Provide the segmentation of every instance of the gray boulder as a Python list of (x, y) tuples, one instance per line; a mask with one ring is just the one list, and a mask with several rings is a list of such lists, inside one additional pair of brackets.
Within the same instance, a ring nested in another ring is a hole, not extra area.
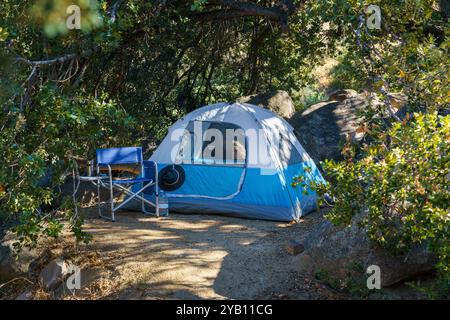
[(27, 275), (30, 263), (36, 259), (40, 255), (41, 251), (38, 249), (31, 249), (23, 248), (19, 254), (15, 255), (14, 254), (13, 246), (14, 240), (6, 240), (0, 243), (0, 282), (4, 282), (15, 278)]
[(33, 291), (31, 289), (27, 289), (17, 296), (15, 300), (33, 300)]
[(304, 243), (305, 249), (304, 253), (297, 257), (296, 265), (300, 271), (310, 273), (325, 272), (332, 277), (336, 279), (345, 279), (355, 272), (354, 266), (360, 266), (363, 274), (369, 265), (376, 265), (380, 267), (381, 275), (381, 283), (382, 287), (387, 287), (415, 276), (433, 271), (437, 261), (436, 256), (429, 252), (426, 245), (415, 246), (407, 255), (395, 256), (386, 250), (376, 245), (368, 239), (366, 230), (358, 226), (363, 216), (363, 214), (355, 218), (351, 226), (346, 228), (339, 228), (335, 226), (329, 221), (325, 220), (314, 228)]
[(63, 260), (58, 258), (53, 260), (42, 270), (40, 274), (39, 279), (45, 289), (48, 290), (55, 289), (65, 278), (69, 273), (69, 265)]
[[(388, 94), (387, 98), (395, 113), (399, 118), (404, 119), (407, 112), (411, 112), (408, 107), (408, 99), (406, 95), (400, 92), (394, 92)], [(374, 93), (365, 92), (364, 95), (368, 98), (366, 99), (371, 99), (371, 103), (374, 108), (379, 108), (386, 104), (385, 100), (381, 99)], [(389, 113), (386, 109), (385, 116), (386, 118), (389, 117)]]
[(295, 112), (295, 107), (293, 102), (287, 91), (278, 90), (267, 93), (247, 96), (245, 96), (237, 99), (237, 101), (243, 103), (247, 103), (260, 106), (268, 109), (272, 111), (285, 118), (289, 118), (293, 116)]
[(341, 102), (347, 99), (358, 95), (358, 94), (355, 90), (349, 89), (339, 89), (341, 90), (336, 90), (329, 93), (329, 101), (336, 101)]
[(99, 267), (90, 267), (83, 269), (80, 273), (80, 289), (69, 290), (65, 282), (60, 283), (60, 284), (53, 292), (53, 298), (58, 300), (64, 298), (64, 296), (69, 295), (81, 298), (85, 298), (89, 297), (90, 293), (90, 286), (95, 282), (103, 277), (107, 277), (109, 274), (103, 269)]
[(358, 112), (370, 105), (364, 95), (354, 95), (340, 102), (334, 101), (321, 102), (309, 107), (305, 111), (296, 114), (289, 121), (294, 128), (296, 135), (303, 146), (316, 163), (328, 159), (333, 159), (338, 160), (342, 159), (341, 150), (342, 146), (346, 139), (351, 139), (354, 143), (359, 141), (363, 138), (363, 133), (358, 131), (360, 118)]
[[(363, 92), (359, 94), (353, 90), (345, 89), (330, 93), (330, 97), (329, 101), (321, 102), (311, 106), (302, 112), (294, 115), (289, 121), (294, 128), (297, 137), (311, 157), (318, 163), (327, 159), (342, 160), (341, 150), (344, 142), (349, 140), (353, 143), (359, 143), (364, 136), (363, 130), (358, 130), (361, 126), (361, 111), (368, 108), (379, 108), (385, 103), (379, 100), (377, 96), (368, 92)], [(397, 115), (402, 119), (406, 116), (407, 109), (407, 97), (401, 93), (389, 93), (389, 100)], [(385, 117), (390, 117), (387, 112)]]

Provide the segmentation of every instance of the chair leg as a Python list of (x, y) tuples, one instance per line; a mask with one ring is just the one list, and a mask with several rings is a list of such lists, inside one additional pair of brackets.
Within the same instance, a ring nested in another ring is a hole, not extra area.
[(159, 214), (159, 194), (156, 194), (155, 197), (155, 212), (157, 217), (161, 216)]
[[(145, 203), (143, 199), (141, 199), (141, 210), (143, 214), (147, 214), (147, 212), (145, 208)], [(144, 195), (143, 196), (144, 198)]]
[(111, 221), (113, 222), (115, 221), (114, 208), (114, 200), (113, 191), (112, 178), (110, 174), (109, 187), (110, 185), (110, 197), (111, 215)]
[(100, 180), (98, 180), (97, 183), (97, 193), (98, 197), (97, 202), (98, 210), (98, 214), (100, 218), (102, 217), (101, 210), (101, 205), (100, 188)]
[[(152, 214), (150, 212), (146, 210), (145, 203), (143, 199), (141, 199), (142, 209), (143, 210), (141, 210), (144, 215), (147, 215)], [(142, 193), (142, 197), (145, 197), (144, 193), (143, 195)]]

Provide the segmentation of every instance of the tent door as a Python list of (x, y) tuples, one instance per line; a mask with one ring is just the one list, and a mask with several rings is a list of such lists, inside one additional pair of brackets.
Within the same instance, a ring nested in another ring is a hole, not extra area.
[(176, 163), (182, 166), (186, 173), (186, 179), (184, 185), (176, 192), (170, 194), (170, 196), (177, 197), (189, 197), (219, 199), (230, 199), (236, 196), (241, 190), (245, 177), (247, 169), (247, 141), (244, 130), (235, 124), (225, 122), (203, 121), (194, 121), (189, 122), (184, 133), (180, 140), (180, 146), (177, 153)]

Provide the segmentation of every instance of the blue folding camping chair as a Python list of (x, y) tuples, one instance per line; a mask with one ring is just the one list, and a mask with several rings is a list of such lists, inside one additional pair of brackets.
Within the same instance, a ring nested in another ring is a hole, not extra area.
[[(157, 164), (152, 161), (143, 161), (142, 147), (126, 147), (122, 148), (96, 149), (96, 163), (97, 175), (96, 180), (98, 195), (98, 212), (100, 217), (109, 219), (115, 222), (115, 213), (131, 200), (140, 200), (143, 214), (152, 214), (145, 209), (145, 205), (147, 204), (155, 208), (155, 214), (159, 217), (159, 204), (158, 173)], [(113, 168), (122, 166), (133, 165), (139, 168), (139, 172), (137, 177), (122, 179), (113, 177)], [(100, 189), (102, 186), (110, 190), (110, 205), (111, 217), (107, 217), (102, 214), (101, 208)], [(128, 198), (118, 205), (114, 206), (114, 190), (117, 190), (124, 194), (128, 194)], [(144, 194), (155, 194), (155, 203), (145, 199)], [(133, 186), (137, 184), (141, 184), (135, 192)], [(101, 173), (107, 169), (107, 176)]]

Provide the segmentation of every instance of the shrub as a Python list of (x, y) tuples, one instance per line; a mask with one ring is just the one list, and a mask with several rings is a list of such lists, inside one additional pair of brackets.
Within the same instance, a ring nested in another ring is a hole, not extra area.
[(427, 242), (439, 258), (438, 268), (442, 275), (450, 277), (450, 123), (450, 116), (438, 116), (436, 112), (431, 114), (415, 114), (411, 120), (395, 124), (385, 132), (378, 135), (374, 144), (364, 146), (360, 155), (355, 160), (353, 151), (347, 154), (347, 160), (342, 162), (328, 161), (324, 162), (324, 169), (330, 180), (328, 185), (315, 186), (321, 195), (327, 192), (335, 197), (335, 205), (326, 218), (337, 224), (349, 224), (353, 216), (363, 210), (368, 210), (368, 215), (364, 222), (370, 238), (379, 244), (397, 253), (408, 251), (415, 244)]
[(75, 235), (79, 240), (86, 240), (87, 236), (81, 231), (82, 217), (75, 216), (70, 199), (62, 199), (56, 187), (62, 184), (74, 163), (73, 157), (92, 158), (95, 148), (125, 143), (129, 140), (134, 121), (115, 103), (105, 97), (99, 99), (86, 95), (69, 97), (53, 86), (43, 86), (35, 98), (35, 103), (21, 110), (12, 104), (6, 104), (4, 113), (0, 116), (2, 127), (0, 134), (0, 218), (15, 222), (14, 230), (18, 236), (17, 248), (35, 245), (38, 238), (43, 235), (55, 238), (61, 233), (63, 220), (68, 220)]

